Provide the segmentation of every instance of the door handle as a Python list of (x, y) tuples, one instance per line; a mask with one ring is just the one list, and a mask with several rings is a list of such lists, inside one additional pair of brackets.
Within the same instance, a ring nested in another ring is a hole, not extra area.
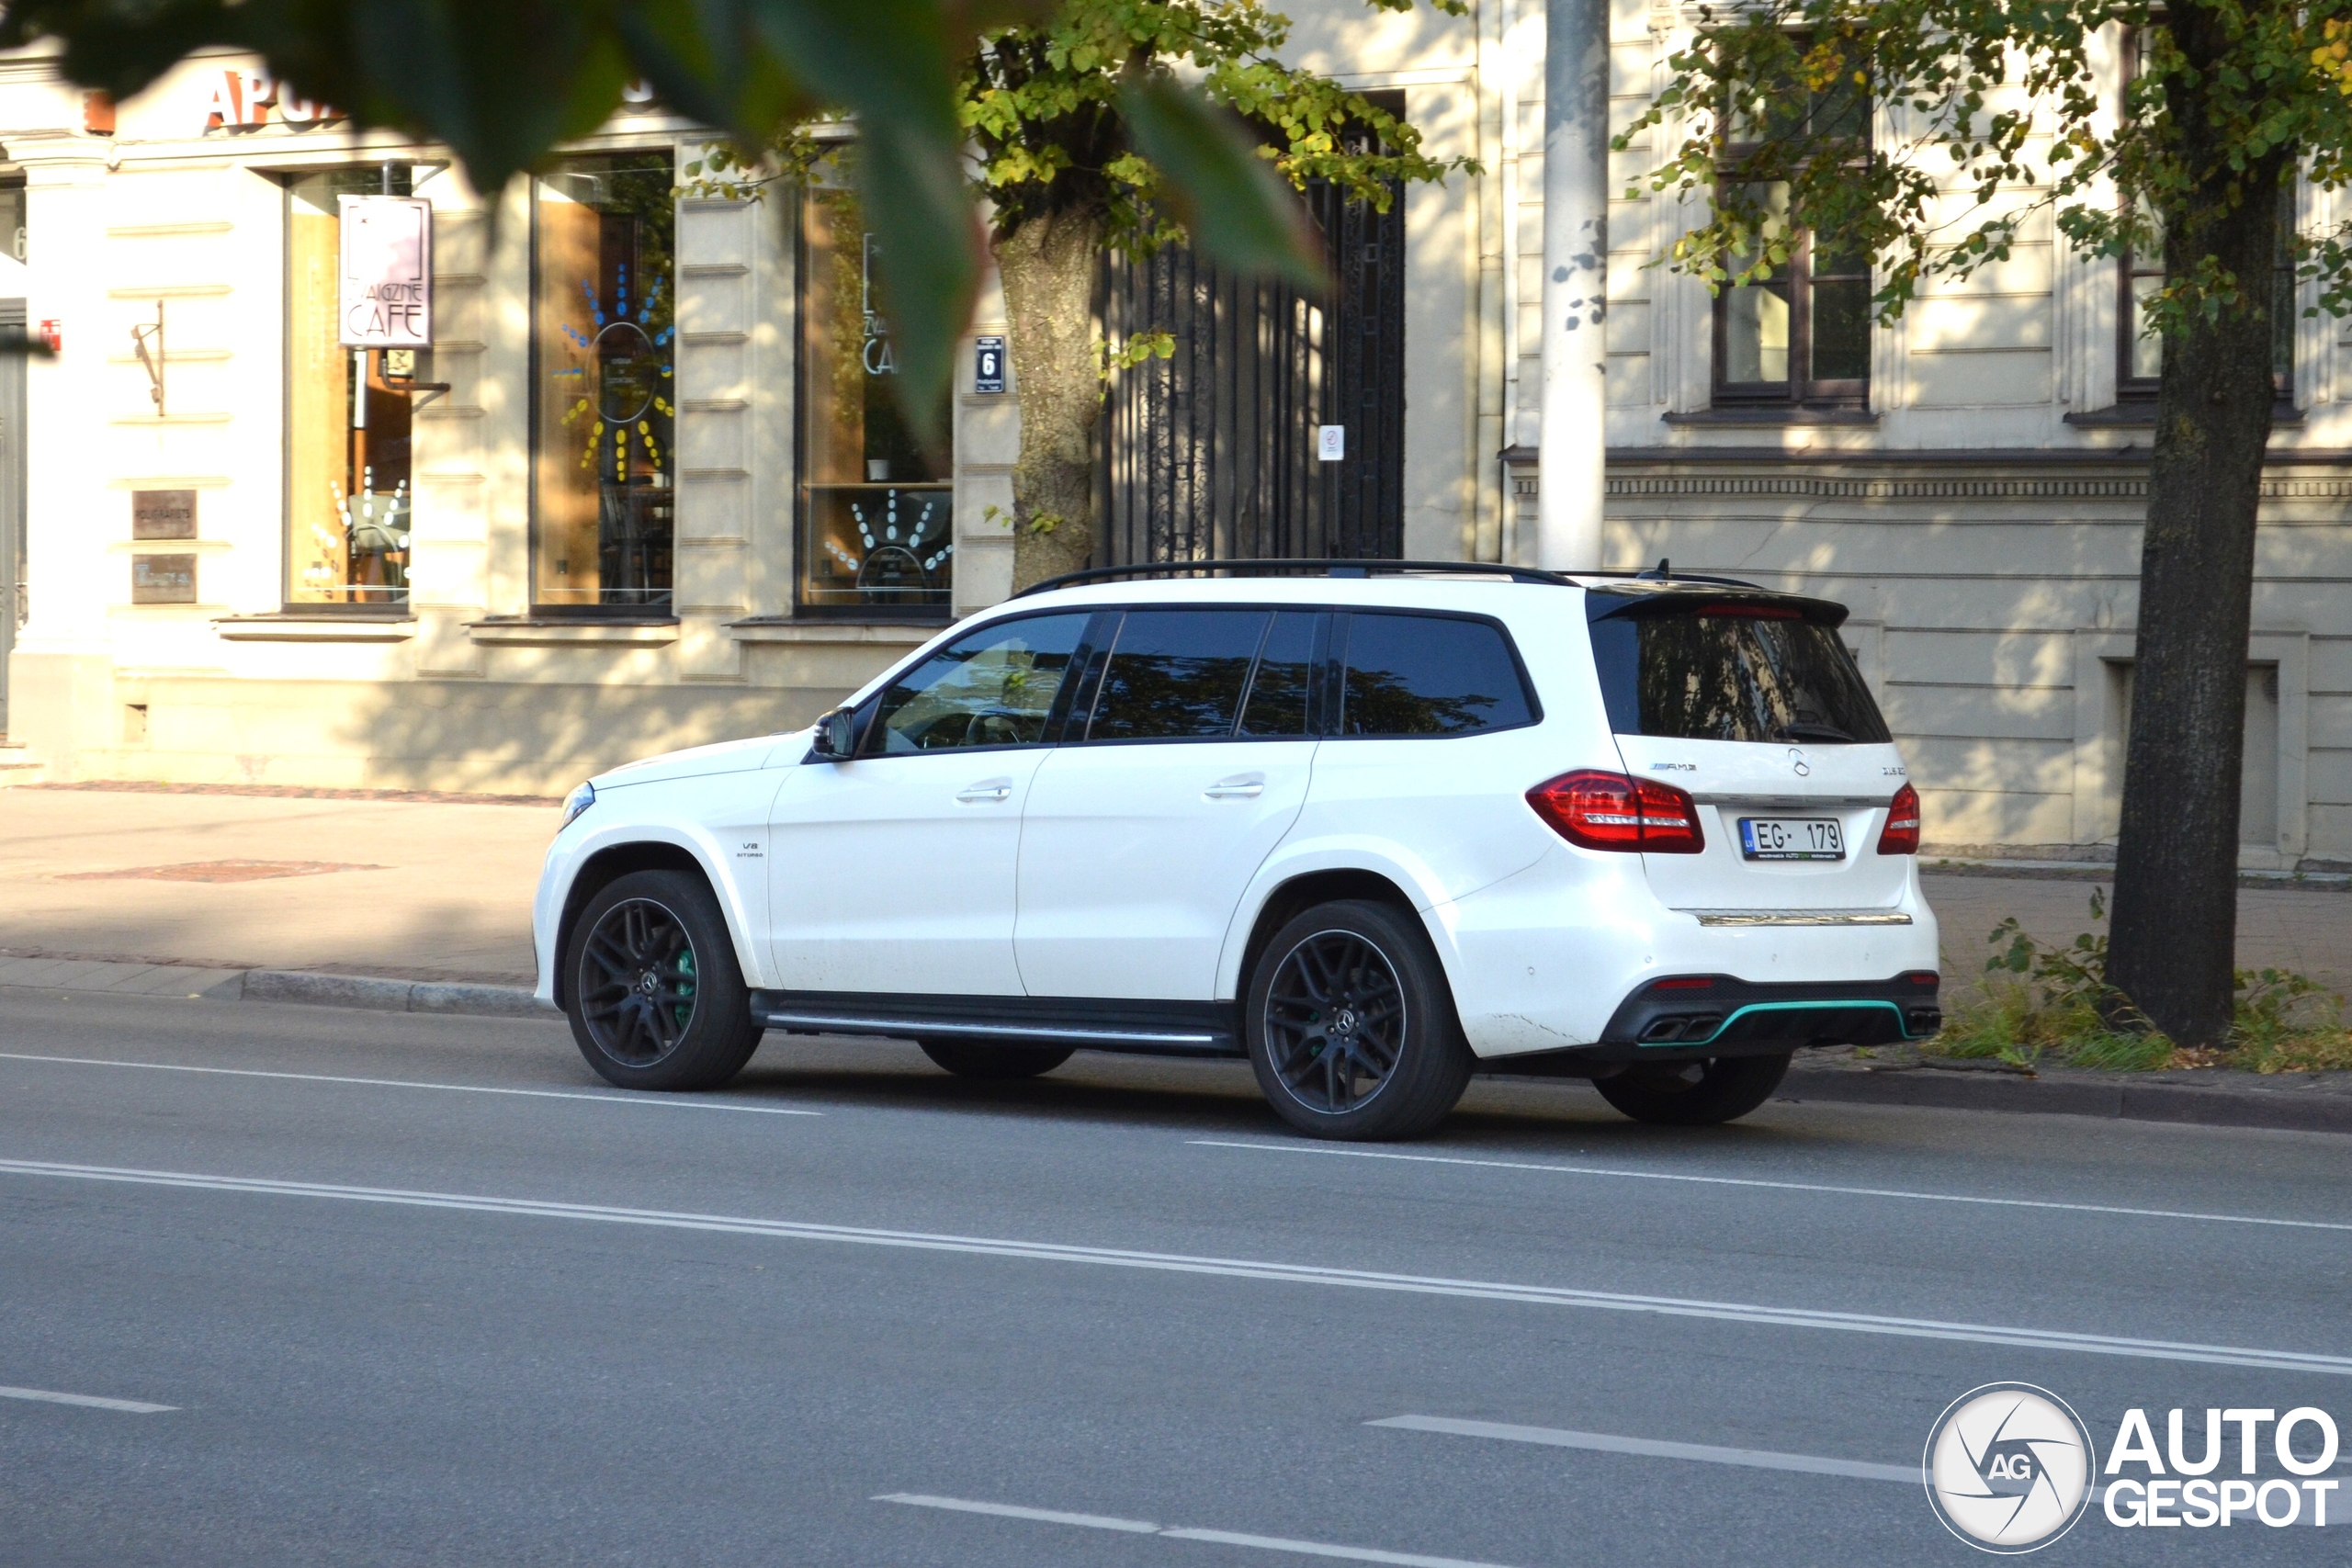
[(1009, 782), (992, 780), (972, 784), (958, 792), (956, 797), (960, 803), (1001, 803), (1012, 795), (1012, 787)]
[(1262, 795), (1265, 785), (1261, 776), (1253, 774), (1230, 777), (1209, 786), (1204, 794), (1211, 800), (1253, 798)]

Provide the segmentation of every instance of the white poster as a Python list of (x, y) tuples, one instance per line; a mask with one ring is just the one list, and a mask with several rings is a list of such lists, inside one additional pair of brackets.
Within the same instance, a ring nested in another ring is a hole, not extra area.
[(415, 348), (431, 346), (431, 209), (429, 201), (416, 197), (341, 196), (341, 343), (346, 347)]

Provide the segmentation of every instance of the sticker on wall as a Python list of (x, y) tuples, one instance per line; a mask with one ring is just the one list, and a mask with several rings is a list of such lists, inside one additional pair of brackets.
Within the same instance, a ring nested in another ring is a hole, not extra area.
[(196, 582), (197, 557), (193, 554), (132, 555), (131, 604), (196, 604)]
[(628, 266), (617, 265), (609, 302), (592, 277), (580, 278), (580, 292), (592, 323), (588, 330), (562, 321), (561, 330), (588, 359), (586, 363), (553, 371), (555, 379), (581, 381), (583, 389), (560, 419), (567, 428), (585, 419), (581, 466), (616, 483), (628, 480), (633, 453), (640, 457), (647, 472), (662, 473), (667, 459), (650, 415), (675, 418), (664, 384), (674, 380), (673, 323), (658, 323), (664, 280), (656, 275), (633, 305)]
[(1318, 426), (1317, 453), (1318, 460), (1324, 462), (1337, 462), (1344, 460), (1346, 427), (1340, 424), (1326, 424)]

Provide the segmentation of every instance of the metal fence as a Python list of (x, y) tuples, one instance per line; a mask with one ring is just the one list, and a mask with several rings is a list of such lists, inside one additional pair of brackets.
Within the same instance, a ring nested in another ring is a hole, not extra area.
[[(1186, 250), (1170, 249), (1141, 262), (1106, 257), (1102, 288), (1104, 333), (1115, 344), (1136, 333), (1165, 330), (1175, 337), (1174, 356), (1114, 372), (1107, 391), (1098, 493), (1097, 564), (1273, 558), (1398, 558), (1402, 555), (1404, 228), (1401, 191), (1385, 214), (1323, 186), (1306, 193), (1310, 209), (1324, 235), (1334, 291), (1315, 299), (1283, 284), (1237, 280)], [(1330, 424), (1344, 428), (1344, 457), (1321, 461), (1317, 434)]]

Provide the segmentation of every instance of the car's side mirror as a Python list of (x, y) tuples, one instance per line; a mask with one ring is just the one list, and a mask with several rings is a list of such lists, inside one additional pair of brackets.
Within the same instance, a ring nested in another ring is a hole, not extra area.
[(848, 708), (838, 708), (822, 716), (816, 723), (812, 746), (813, 754), (821, 759), (831, 761), (847, 761), (854, 751), (855, 738), (854, 711)]

